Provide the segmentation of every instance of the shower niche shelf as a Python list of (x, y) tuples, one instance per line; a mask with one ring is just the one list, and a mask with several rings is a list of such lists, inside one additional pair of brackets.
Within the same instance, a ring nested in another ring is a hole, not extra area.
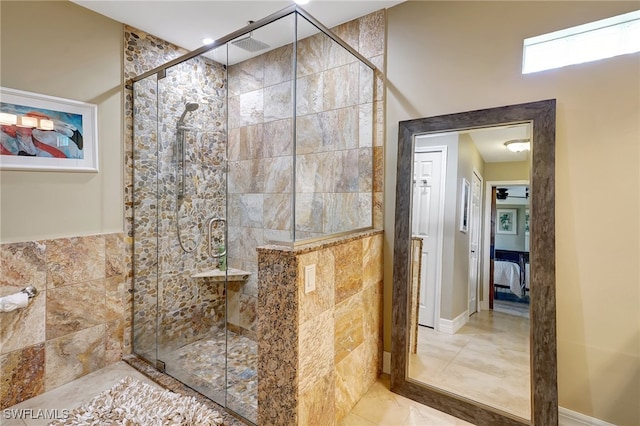
[(227, 271), (222, 271), (218, 269), (214, 269), (198, 273), (191, 276), (193, 278), (205, 278), (211, 281), (219, 282), (230, 281), (238, 281), (242, 282), (248, 280), (251, 274), (250, 272), (238, 269), (232, 268), (228, 268)]

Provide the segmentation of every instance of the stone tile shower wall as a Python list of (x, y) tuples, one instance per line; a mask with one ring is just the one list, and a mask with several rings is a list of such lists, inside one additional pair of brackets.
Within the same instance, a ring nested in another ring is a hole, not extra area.
[[(225, 298), (223, 285), (193, 278), (193, 274), (214, 268), (216, 264), (207, 251), (206, 220), (212, 217), (224, 218), (226, 214), (226, 200), (224, 160), (226, 152), (226, 72), (220, 64), (203, 57), (198, 57), (168, 69), (164, 78), (157, 80), (155, 76), (136, 84), (135, 98), (136, 118), (134, 133), (134, 198), (136, 205), (135, 235), (136, 239), (136, 301), (154, 300), (145, 293), (152, 291), (158, 280), (158, 306), (147, 306), (150, 321), (141, 324), (141, 333), (136, 333), (136, 343), (140, 343), (142, 348), (154, 346), (143, 342), (154, 334), (156, 308), (159, 324), (157, 339), (159, 356), (201, 338), (225, 325)], [(183, 202), (178, 203), (182, 162), (177, 159), (177, 122), (187, 102), (198, 102), (199, 108), (185, 116), (184, 142), (186, 147), (186, 176)], [(192, 253), (185, 253), (178, 240), (177, 227), (180, 227), (181, 242), (188, 249), (196, 248)]]
[[(295, 193), (296, 241), (371, 226), (382, 227), (383, 78), (379, 71), (373, 72), (326, 35), (319, 33), (298, 42), (298, 53), (296, 113), (296, 148)], [(229, 304), (238, 308), (236, 318), (229, 317), (230, 324), (243, 334), (255, 338), (258, 266), (255, 248), (268, 243), (293, 241), (292, 218), (294, 184), (292, 126), (292, 45), (287, 45), (229, 67), (229, 266), (253, 272), (247, 283), (229, 286)], [(384, 59), (384, 11), (380, 11), (336, 27), (332, 30), (382, 70)]]
[(239, 313), (237, 318), (229, 318), (229, 322), (237, 326), (237, 330), (255, 340), (256, 334), (256, 309), (258, 286), (257, 278), (258, 272), (256, 248), (272, 238), (291, 242), (292, 193), (293, 186), (291, 84), (292, 45), (288, 45), (229, 67), (229, 213), (228, 217), (229, 235), (229, 265), (253, 273), (246, 283), (229, 286), (229, 300)]
[(0, 314), (0, 410), (70, 382), (77, 378), (116, 362), (122, 358), (123, 346), (130, 343), (124, 332), (130, 299), (125, 289), (126, 264), (124, 255), (126, 243), (124, 235), (120, 233), (5, 244), (0, 245), (0, 297), (14, 293), (29, 285), (35, 286), (39, 291), (26, 308)]
[[(296, 241), (312, 237), (318, 237), (372, 226), (372, 195), (373, 157), (372, 153), (373, 71), (326, 35), (320, 33), (302, 40), (298, 43), (297, 82), (295, 209), (295, 221)], [(352, 21), (337, 28), (336, 32), (357, 49), (359, 37), (359, 21)]]
[[(191, 277), (193, 273), (214, 269), (216, 262), (209, 254), (206, 242), (206, 220), (212, 217), (226, 218), (226, 174), (224, 167), (226, 152), (226, 71), (222, 65), (204, 57), (197, 57), (167, 70), (166, 78), (159, 81), (160, 107), (158, 111), (160, 127), (159, 132), (159, 163), (158, 178), (160, 219), (158, 225), (159, 244), (160, 314), (159, 348), (168, 351), (200, 339), (209, 333), (211, 328), (223, 328), (225, 324), (225, 302), (224, 289), (221, 284), (209, 285)], [(185, 122), (191, 130), (184, 131), (187, 169), (184, 199), (177, 214), (183, 245), (194, 247), (199, 240), (198, 248), (192, 253), (185, 253), (178, 242), (176, 230), (176, 215), (178, 184), (176, 178), (180, 168), (176, 156), (176, 123), (182, 113), (187, 102), (199, 102), (199, 108), (186, 117)]]

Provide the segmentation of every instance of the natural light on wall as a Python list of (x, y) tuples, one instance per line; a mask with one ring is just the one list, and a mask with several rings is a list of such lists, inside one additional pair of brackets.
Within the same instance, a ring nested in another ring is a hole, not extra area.
[(627, 54), (635, 53), (640, 51), (640, 10), (633, 12), (530, 38), (524, 40), (523, 74), (562, 67)]

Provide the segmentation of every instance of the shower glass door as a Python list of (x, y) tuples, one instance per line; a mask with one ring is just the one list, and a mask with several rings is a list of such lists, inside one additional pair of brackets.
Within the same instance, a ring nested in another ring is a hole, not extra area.
[(227, 145), (227, 83), (225, 49), (221, 48), (216, 51), (190, 59), (167, 69), (165, 74), (157, 79), (158, 100), (157, 179), (158, 276), (157, 355), (158, 365), (168, 374), (222, 405), (226, 406), (227, 326), (227, 243), (227, 178), (226, 167)]

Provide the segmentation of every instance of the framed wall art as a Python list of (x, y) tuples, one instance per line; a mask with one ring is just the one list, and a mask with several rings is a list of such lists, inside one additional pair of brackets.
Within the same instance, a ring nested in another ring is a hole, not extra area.
[(98, 172), (97, 105), (78, 101), (0, 87), (0, 169), (5, 170), (90, 172)]
[(468, 232), (469, 219), (470, 197), (470, 183), (466, 178), (462, 178), (461, 189), (461, 202), (460, 225), (459, 230), (464, 233)]
[(496, 228), (496, 233), (501, 234), (510, 234), (514, 235), (517, 234), (517, 209), (497, 209)]

